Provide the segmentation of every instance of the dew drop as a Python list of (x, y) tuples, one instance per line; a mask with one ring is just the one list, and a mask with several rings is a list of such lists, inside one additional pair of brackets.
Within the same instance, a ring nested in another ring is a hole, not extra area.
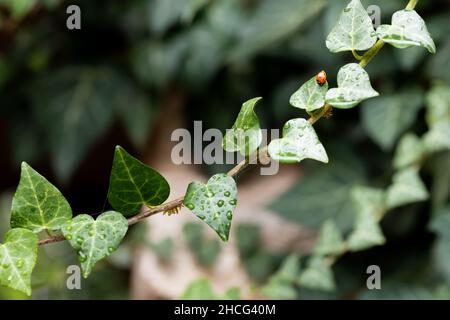
[(228, 211), (226, 214), (227, 218), (230, 220), (231, 220), (233, 215), (232, 212), (233, 211)]
[(205, 220), (205, 216), (200, 214), (199, 216), (198, 214), (198, 218), (202, 220)]
[(17, 268), (22, 268), (24, 264), (23, 260), (21, 259), (19, 259), (16, 264)]
[(224, 201), (223, 200), (219, 200), (217, 203), (218, 207), (222, 207), (224, 205)]
[(219, 213), (215, 213), (214, 215), (214, 219), (216, 220), (220, 218), (220, 214)]
[(188, 209), (193, 210), (195, 207), (195, 205), (191, 203), (190, 203), (186, 205)]
[(72, 238), (72, 235), (68, 234), (67, 236), (66, 234), (66, 239), (69, 240), (73, 239)]
[(113, 247), (109, 247), (108, 250), (109, 253), (111, 253), (115, 251), (115, 248)]
[(232, 205), (236, 205), (237, 201), (236, 199), (233, 199), (228, 202)]
[(228, 197), (232, 194), (228, 191), (227, 191), (223, 194), (227, 197)]
[(83, 238), (79, 237), (78, 236), (76, 240), (77, 244), (81, 245), (83, 242)]

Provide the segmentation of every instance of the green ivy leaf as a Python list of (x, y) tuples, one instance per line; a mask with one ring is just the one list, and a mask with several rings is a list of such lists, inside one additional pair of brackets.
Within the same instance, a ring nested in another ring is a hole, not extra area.
[(224, 241), (228, 241), (233, 213), (237, 203), (237, 189), (235, 180), (226, 174), (216, 174), (209, 179), (206, 185), (200, 182), (191, 182), (188, 187), (183, 201), (184, 205), (192, 211), (198, 218), (207, 223), (210, 227), (216, 231), (220, 238)]
[(291, 254), (284, 260), (281, 266), (277, 272), (271, 276), (268, 282), (262, 289), (263, 295), (271, 299), (295, 299), (297, 296), (297, 291), (294, 285), (297, 279), (300, 269), (300, 256), (297, 254)]
[(10, 230), (6, 233), (3, 244), (0, 244), (0, 284), (21, 291), (28, 295), (31, 295), (31, 275), (37, 260), (38, 243), (38, 239), (35, 234), (28, 230), (20, 228)]
[(258, 97), (247, 101), (243, 104), (236, 120), (231, 130), (228, 129), (222, 142), (223, 149), (230, 152), (240, 151), (241, 155), (247, 156), (255, 152), (261, 143), (262, 139), (262, 133), (260, 127), (259, 120), (254, 110), (254, 105), (263, 98)]
[(83, 277), (87, 278), (96, 263), (116, 250), (124, 237), (128, 229), (128, 221), (121, 213), (111, 211), (103, 213), (94, 220), (91, 216), (84, 214), (78, 215), (69, 222), (65, 224), (62, 230), (64, 236), (78, 253), (79, 260), (83, 271)]
[(303, 109), (309, 112), (322, 108), (325, 104), (325, 96), (328, 89), (328, 82), (326, 82), (322, 85), (319, 85), (316, 80), (316, 77), (313, 77), (302, 85), (296, 92), (294, 92), (290, 98), (290, 104), (297, 108)]
[(432, 127), (431, 130), (426, 133), (423, 137), (423, 141), (426, 151), (430, 153), (439, 152), (445, 150), (450, 150), (450, 121), (448, 122), (439, 122)]
[(345, 232), (349, 230), (353, 223), (353, 208), (350, 198), (350, 190), (354, 185), (365, 183), (365, 178), (363, 168), (356, 158), (352, 157), (351, 151), (344, 157), (339, 156), (339, 153), (335, 152), (336, 157), (328, 166), (319, 166), (315, 171), (308, 170), (305, 175), (297, 184), (282, 195), (270, 205), (270, 209), (276, 212), (284, 218), (312, 229), (319, 229), (326, 220), (330, 218), (334, 220), (341, 231)]
[(343, 11), (337, 23), (328, 36), (326, 40), (326, 47), (332, 52), (350, 51), (355, 50), (362, 51), (370, 48), (376, 43), (377, 39), (373, 26), (372, 21), (367, 12), (359, 0), (352, 0)]
[(425, 47), (430, 53), (436, 53), (436, 48), (434, 42), (428, 31), (424, 21), (416, 11), (412, 10), (403, 10), (393, 13), (391, 25), (380, 25), (377, 29), (376, 33), (384, 42), (388, 43), (397, 48), (404, 49), (413, 46)]
[(283, 127), (283, 138), (271, 141), (268, 148), (268, 152), (273, 159), (282, 163), (297, 163), (307, 158), (316, 160), (321, 162), (328, 163), (328, 157), (326, 152), (311, 124), (306, 119), (298, 118), (289, 120)]
[(335, 290), (335, 283), (334, 276), (332, 270), (323, 256), (312, 256), (308, 262), (307, 268), (301, 273), (298, 279), (298, 284), (302, 287), (318, 290), (325, 291), (331, 291)]
[(413, 133), (408, 133), (403, 136), (398, 145), (395, 153), (394, 160), (394, 169), (400, 169), (418, 163), (424, 155), (424, 145), (417, 135)]
[(316, 77), (313, 77), (301, 86), (290, 98), (290, 104), (296, 108), (305, 109), (308, 113), (318, 109), (324, 106), (325, 102), (325, 96), (328, 89), (328, 82), (322, 85), (319, 85), (316, 80)]
[(43, 230), (58, 230), (68, 221), (72, 218), (72, 212), (69, 204), (59, 190), (46, 179), (23, 161), (21, 168), (21, 176), (20, 181), (12, 202), (11, 223), (11, 228), (25, 228), (37, 233)]
[(148, 206), (156, 206), (161, 204), (168, 198), (170, 191), (170, 186), (163, 176), (155, 170), (136, 159), (129, 154), (121, 147), (117, 145), (115, 152), (110, 179), (108, 194), (108, 200), (112, 207), (126, 216), (131, 216), (137, 213), (143, 205)]
[(313, 252), (318, 255), (337, 255), (341, 253), (345, 250), (345, 244), (342, 237), (341, 233), (339, 229), (333, 221), (334, 220), (328, 219), (330, 220), (325, 221), (320, 230), (318, 239), (314, 247)]
[[(365, 102), (361, 109), (362, 115), (362, 123), (369, 136), (385, 151), (391, 150), (397, 140), (403, 132), (413, 124), (417, 117), (418, 112), (422, 108), (423, 96), (423, 92), (415, 87), (402, 92), (394, 94), (390, 94), (384, 95), (376, 99), (370, 100)], [(408, 112), (405, 112), (405, 107), (408, 107)]]
[(385, 239), (378, 223), (378, 221), (385, 210), (385, 206), (386, 196), (385, 191), (366, 187), (355, 187), (352, 191), (352, 199), (356, 212), (356, 218), (354, 228), (347, 241), (347, 244), (350, 251), (358, 251), (367, 249), (377, 245), (381, 245), (385, 243)]
[(368, 74), (359, 64), (351, 63), (344, 66), (339, 70), (337, 78), (338, 88), (333, 88), (328, 91), (326, 95), (326, 102), (336, 108), (346, 109), (355, 107), (359, 103), (362, 101), (380, 95), (372, 88)]
[(429, 194), (418, 173), (418, 169), (412, 167), (408, 167), (396, 173), (393, 177), (393, 184), (388, 188), (387, 193), (387, 197), (386, 204), (389, 209), (401, 206), (412, 203), (423, 201), (428, 199)]
[(434, 125), (441, 122), (450, 122), (450, 87), (441, 85), (437, 85), (432, 88), (428, 93), (426, 97), (426, 105), (427, 109), (426, 114), (426, 118), (428, 125), (430, 128)]

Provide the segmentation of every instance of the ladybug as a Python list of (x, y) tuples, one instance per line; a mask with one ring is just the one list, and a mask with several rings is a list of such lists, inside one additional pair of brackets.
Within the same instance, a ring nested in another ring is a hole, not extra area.
[(327, 76), (325, 71), (323, 70), (319, 72), (316, 77), (316, 81), (318, 85), (323, 86), (326, 82), (327, 80)]

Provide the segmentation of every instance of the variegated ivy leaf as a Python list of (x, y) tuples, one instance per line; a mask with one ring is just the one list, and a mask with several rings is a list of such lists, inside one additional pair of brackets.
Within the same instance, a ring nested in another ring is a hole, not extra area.
[(13, 199), (12, 206), (11, 219), (10, 223), (12, 228), (25, 228), (37, 233), (43, 230), (59, 230), (65, 222), (69, 221), (73, 215), (69, 204), (59, 190), (46, 179), (23, 161), (21, 168), (21, 176), (19, 184)]
[(372, 87), (370, 81), (369, 76), (365, 70), (358, 64), (354, 63), (351, 63), (344, 66), (339, 70), (337, 78), (338, 88), (333, 88), (328, 91), (326, 95), (326, 102), (336, 108), (347, 109), (355, 106), (362, 101), (380, 95)]
[(316, 290), (329, 291), (333, 291), (335, 288), (335, 281), (332, 269), (327, 263), (327, 262), (323, 256), (315, 256), (313, 255), (308, 262), (306, 269), (301, 273), (298, 279), (298, 283), (300, 287)]
[(423, 201), (428, 199), (429, 194), (425, 186), (420, 177), (417, 169), (413, 167), (409, 167), (396, 173), (393, 177), (393, 184), (388, 188), (387, 193), (387, 197), (386, 204), (389, 209), (401, 206), (412, 203)]
[(328, 89), (328, 82), (326, 82), (322, 85), (319, 85), (316, 80), (316, 77), (313, 77), (301, 86), (290, 98), (290, 104), (296, 108), (305, 109), (308, 113), (318, 109), (324, 106), (325, 102), (325, 95)]
[(424, 145), (427, 152), (431, 153), (438, 152), (445, 150), (450, 150), (450, 121), (446, 122), (439, 122), (434, 125), (433, 126), (430, 131), (429, 131), (424, 135), (423, 140)]
[(319, 237), (315, 245), (313, 250), (315, 254), (320, 255), (337, 255), (341, 253), (345, 250), (345, 244), (342, 237), (341, 233), (339, 229), (333, 221), (329, 219), (329, 220), (325, 221), (322, 226), (319, 235)]
[(400, 169), (418, 163), (424, 155), (424, 145), (422, 141), (413, 133), (406, 133), (401, 139), (397, 147), (394, 158), (394, 169)]
[(436, 124), (442, 122), (450, 122), (450, 86), (436, 85), (429, 92), (426, 97), (426, 108), (427, 106), (426, 117), (427, 123), (430, 128)]
[(376, 32), (383, 41), (392, 45), (393, 46), (401, 49), (413, 46), (419, 46), (424, 47), (431, 53), (436, 53), (436, 48), (434, 42), (428, 31), (424, 21), (416, 11), (412, 10), (402, 10), (394, 13), (392, 19), (391, 25), (381, 25), (378, 27)]
[(283, 126), (283, 138), (274, 140), (270, 142), (268, 149), (269, 154), (271, 158), (282, 163), (297, 163), (307, 158), (316, 160), (321, 162), (328, 163), (328, 157), (326, 152), (311, 124), (307, 120), (300, 118), (290, 120)]
[(369, 49), (374, 45), (377, 39), (373, 26), (372, 21), (367, 12), (359, 0), (352, 0), (343, 11), (337, 23), (328, 36), (326, 40), (326, 46), (331, 52), (350, 51), (355, 50), (360, 51)]
[(386, 196), (385, 191), (366, 187), (355, 187), (351, 193), (352, 201), (356, 211), (356, 218), (354, 228), (347, 241), (347, 244), (350, 251), (357, 251), (364, 250), (377, 245), (381, 245), (386, 242), (378, 222), (385, 210), (385, 206)]
[(216, 231), (220, 238), (224, 241), (228, 241), (233, 213), (237, 203), (237, 189), (235, 180), (226, 174), (216, 174), (209, 179), (206, 185), (200, 182), (191, 182), (188, 187), (183, 202), (185, 206), (189, 209), (200, 219), (209, 225), (212, 229)]
[(108, 194), (108, 200), (112, 207), (126, 216), (131, 216), (139, 212), (141, 206), (156, 206), (161, 204), (168, 198), (170, 191), (170, 187), (168, 183), (162, 175), (152, 168), (144, 164), (129, 154), (122, 148), (122, 147), (116, 146), (110, 179)]
[(20, 228), (15, 228), (7, 232), (4, 239), (4, 243), (0, 245), (0, 284), (21, 291), (28, 295), (31, 295), (31, 275), (37, 260), (38, 242), (37, 236), (32, 232), (26, 229)]
[(255, 152), (261, 143), (262, 139), (262, 133), (260, 127), (259, 120), (254, 110), (255, 104), (263, 98), (258, 97), (247, 101), (243, 104), (236, 120), (232, 128), (226, 132), (226, 134), (222, 142), (223, 149), (229, 152), (233, 152), (240, 151), (241, 155), (247, 156)]
[(128, 229), (128, 221), (121, 213), (111, 211), (100, 214), (95, 221), (91, 216), (84, 214), (78, 215), (65, 225), (62, 230), (65, 237), (77, 252), (83, 273), (83, 277), (87, 278), (96, 263), (116, 250), (124, 237)]

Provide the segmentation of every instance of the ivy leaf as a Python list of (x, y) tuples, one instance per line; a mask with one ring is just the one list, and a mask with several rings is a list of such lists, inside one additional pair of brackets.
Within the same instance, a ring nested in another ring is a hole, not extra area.
[(231, 152), (240, 151), (241, 155), (247, 156), (255, 152), (261, 143), (262, 139), (262, 133), (260, 127), (259, 120), (254, 110), (254, 105), (263, 98), (258, 97), (247, 101), (243, 104), (236, 120), (231, 130), (227, 130), (222, 143), (224, 150)]
[(283, 126), (283, 138), (271, 141), (268, 148), (268, 152), (273, 159), (282, 163), (297, 163), (307, 158), (316, 160), (321, 162), (328, 163), (328, 157), (326, 152), (311, 124), (307, 120), (300, 118), (290, 120)]
[(330, 220), (325, 221), (321, 228), (318, 239), (315, 245), (313, 250), (315, 254), (320, 255), (337, 255), (341, 253), (345, 250), (345, 245), (341, 233), (339, 229), (333, 221), (334, 220), (328, 219)]
[(26, 229), (16, 228), (7, 232), (4, 239), (4, 243), (0, 245), (0, 284), (21, 291), (28, 295), (31, 295), (31, 274), (37, 261), (38, 239), (34, 233)]
[(305, 109), (308, 113), (318, 109), (324, 106), (325, 102), (325, 96), (328, 89), (328, 82), (326, 82), (321, 87), (316, 81), (316, 77), (313, 77), (301, 86), (290, 98), (290, 104), (296, 108)]
[(450, 150), (450, 121), (448, 122), (439, 122), (432, 127), (430, 131), (429, 131), (424, 135), (423, 140), (424, 145), (427, 152), (432, 153), (441, 151), (446, 150)]
[(79, 260), (83, 271), (83, 277), (87, 278), (96, 263), (116, 250), (124, 237), (128, 229), (128, 220), (120, 213), (112, 211), (103, 213), (94, 220), (90, 215), (82, 214), (75, 217), (69, 222), (65, 224), (62, 230), (64, 236), (78, 253)]
[(339, 70), (337, 78), (338, 88), (333, 88), (328, 91), (326, 95), (326, 102), (336, 108), (345, 109), (352, 108), (362, 101), (380, 95), (372, 87), (370, 81), (369, 76), (365, 70), (358, 64), (354, 63), (351, 63), (344, 66)]
[(409, 167), (398, 172), (393, 176), (393, 184), (388, 188), (387, 193), (387, 197), (386, 204), (389, 209), (401, 206), (408, 204), (422, 201), (427, 200), (429, 196), (428, 192), (419, 175), (417, 169), (413, 167)]
[[(276, 212), (284, 218), (312, 229), (319, 229), (324, 222), (331, 217), (334, 220), (341, 231), (345, 232), (349, 230), (353, 223), (353, 208), (350, 198), (350, 191), (353, 186), (357, 184), (361, 184), (365, 182), (365, 177), (362, 165), (357, 159), (352, 157), (351, 150), (342, 157), (335, 151), (336, 158), (328, 166), (319, 166), (315, 171), (308, 170), (305, 175), (297, 184), (282, 195), (270, 205), (270, 209)], [(349, 151), (344, 149), (343, 152)]]
[(326, 291), (331, 291), (335, 290), (335, 283), (334, 276), (332, 270), (323, 256), (312, 256), (308, 262), (308, 266), (300, 275), (298, 279), (298, 284), (302, 287), (319, 290)]
[(188, 187), (183, 201), (184, 205), (192, 211), (198, 218), (207, 223), (210, 227), (216, 231), (220, 238), (224, 241), (228, 241), (233, 213), (237, 203), (237, 189), (235, 180), (226, 174), (216, 174), (209, 179), (206, 185), (200, 182), (191, 182)]
[[(362, 115), (362, 123), (369, 136), (385, 151), (391, 150), (397, 140), (403, 132), (413, 124), (417, 117), (417, 115), (422, 106), (423, 98), (423, 92), (417, 88), (413, 88), (396, 94), (388, 94), (372, 100), (365, 102), (361, 109)], [(407, 106), (409, 112), (404, 112)]]
[(376, 33), (384, 42), (388, 43), (397, 48), (404, 49), (413, 46), (425, 47), (430, 53), (436, 53), (436, 48), (434, 42), (428, 31), (424, 21), (416, 11), (412, 10), (403, 10), (393, 13), (391, 25), (380, 25), (377, 29)]
[(68, 221), (72, 218), (72, 212), (69, 204), (59, 190), (46, 179), (25, 162), (23, 162), (21, 168), (21, 176), (20, 181), (12, 202), (11, 223), (11, 228), (25, 228), (37, 233), (43, 230), (58, 230)]
[(413, 133), (408, 133), (403, 136), (398, 145), (395, 153), (394, 160), (394, 169), (400, 169), (418, 163), (424, 155), (424, 146), (421, 140)]
[(168, 198), (170, 191), (170, 186), (163, 176), (150, 167), (144, 164), (129, 154), (121, 147), (117, 145), (115, 152), (110, 179), (108, 194), (108, 200), (112, 207), (126, 216), (131, 216), (137, 213), (143, 205), (148, 206), (156, 206), (161, 204)]
[(426, 97), (426, 105), (427, 109), (426, 114), (426, 118), (428, 126), (431, 127), (435, 124), (442, 122), (450, 122), (450, 87), (441, 85), (437, 85), (432, 88), (429, 92)]
[(355, 50), (362, 51), (371, 48), (375, 43), (378, 40), (373, 27), (372, 21), (367, 12), (359, 0), (352, 0), (343, 11), (337, 23), (328, 36), (326, 40), (326, 47), (332, 52), (350, 51)]
[(354, 229), (347, 240), (347, 244), (350, 251), (358, 251), (367, 249), (377, 245), (381, 245), (385, 243), (385, 239), (378, 223), (378, 221), (385, 210), (385, 202), (386, 196), (385, 191), (366, 187), (355, 187), (352, 191), (352, 199), (356, 212), (356, 217)]
[(300, 269), (300, 256), (297, 254), (291, 254), (284, 260), (280, 268), (270, 278), (268, 282), (262, 289), (263, 295), (271, 299), (295, 299), (297, 296), (297, 291), (294, 286), (298, 276)]
[(32, 87), (32, 106), (34, 115), (40, 128), (45, 134), (43, 142), (49, 145), (51, 153), (53, 166), (59, 178), (64, 181), (68, 180), (81, 161), (91, 149), (96, 141), (105, 133), (113, 122), (116, 103), (112, 103), (122, 92), (122, 86), (126, 85), (120, 75), (112, 69), (104, 67), (80, 67), (68, 66), (37, 79)]

